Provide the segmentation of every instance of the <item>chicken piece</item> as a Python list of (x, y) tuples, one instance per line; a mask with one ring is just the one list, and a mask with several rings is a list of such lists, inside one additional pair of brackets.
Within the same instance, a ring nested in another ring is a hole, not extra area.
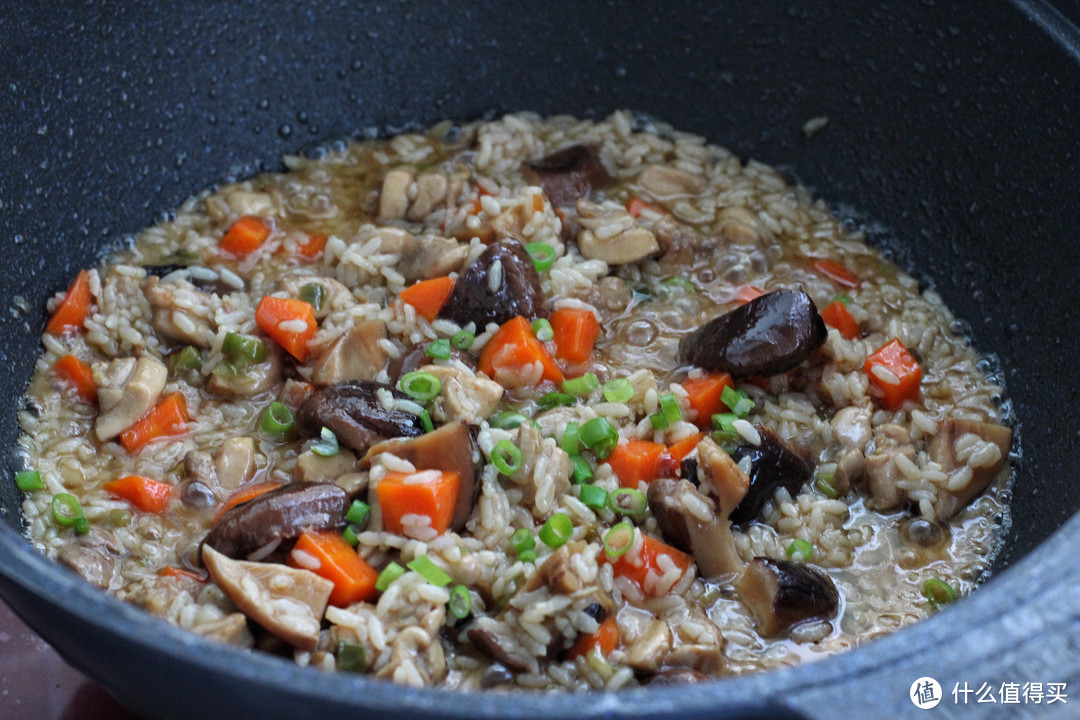
[(387, 338), (386, 323), (382, 320), (364, 320), (358, 322), (354, 327), (342, 335), (326, 350), (319, 356), (313, 367), (311, 378), (316, 385), (330, 385), (353, 380), (374, 380), (377, 374), (386, 367), (389, 355), (379, 342)]
[(356, 472), (357, 468), (357, 458), (353, 452), (345, 448), (340, 448), (337, 454), (330, 456), (321, 456), (309, 450), (301, 453), (297, 458), (292, 477), (293, 482), (324, 483), (334, 482), (343, 475)]
[(941, 520), (948, 520), (985, 490), (997, 475), (1006, 461), (1012, 444), (1012, 429), (998, 424), (951, 418), (940, 423), (937, 434), (929, 441), (928, 452), (930, 458), (942, 466), (942, 470), (951, 476), (935, 505), (935, 516)]
[(151, 307), (151, 325), (158, 334), (169, 340), (204, 348), (211, 346), (216, 330), (213, 307), (213, 300), (209, 294), (190, 286), (186, 283), (174, 282), (162, 283), (157, 276), (151, 275), (142, 284), (143, 293)]
[(640, 190), (656, 200), (665, 201), (695, 196), (701, 193), (705, 187), (705, 183), (703, 179), (682, 170), (665, 165), (651, 165), (642, 170), (637, 177), (635, 182)]
[(63, 546), (57, 556), (57, 561), (74, 571), (86, 581), (103, 590), (108, 590), (112, 582), (115, 570), (115, 561), (111, 554), (102, 546), (96, 547), (86, 543), (78, 542)]
[(505, 389), (498, 383), (477, 375), (463, 367), (431, 364), (423, 366), (420, 370), (436, 377), (441, 385), (440, 393), (432, 402), (432, 417), (436, 422), (445, 423), (462, 420), (469, 424), (477, 425), (496, 411)]
[(415, 222), (423, 222), (446, 198), (449, 184), (445, 175), (437, 172), (420, 173), (416, 178), (416, 194), (410, 204), (406, 215), (409, 220)]
[(247, 187), (248, 183), (226, 185), (207, 198), (206, 203), (207, 212), (214, 221), (221, 224), (245, 215), (253, 215), (263, 217), (274, 215), (278, 213), (278, 207), (270, 193), (253, 190)]
[(896, 482), (903, 476), (896, 464), (896, 458), (901, 455), (914, 463), (917, 456), (915, 448), (911, 445), (908, 430), (901, 426), (889, 423), (881, 426), (875, 430), (873, 435), (874, 451), (865, 458), (865, 475), (872, 498), (874, 509), (884, 512), (897, 508), (903, 499), (903, 494)]
[(633, 218), (623, 207), (611, 202), (599, 204), (580, 199), (577, 204), (578, 220), (581, 227), (577, 237), (579, 250), (586, 259), (598, 259), (613, 265), (634, 263), (659, 251), (660, 245), (651, 231), (643, 227), (636, 226)]
[(313, 304), (315, 318), (320, 321), (333, 311), (350, 307), (356, 302), (356, 297), (349, 288), (332, 278), (309, 274), (293, 273), (282, 278), (278, 286), (293, 299), (306, 299), (315, 293), (305, 292), (305, 288), (311, 285), (316, 285), (321, 289), (322, 301)]
[[(667, 622), (653, 618), (649, 618), (634, 628), (632, 634), (622, 632), (625, 650), (623, 663), (642, 673), (654, 673), (660, 669), (671, 650), (673, 641), (671, 630)], [(620, 631), (624, 627), (620, 623)]]
[(536, 519), (546, 519), (557, 507), (557, 499), (569, 491), (573, 465), (569, 455), (555, 444), (554, 440), (543, 438), (538, 430), (529, 423), (521, 423), (515, 443), (521, 451), (522, 457), (521, 467), (508, 478), (522, 489), (522, 505), (530, 509)]
[(413, 174), (410, 170), (402, 169), (390, 170), (384, 177), (379, 196), (378, 220), (380, 223), (395, 220), (401, 220), (405, 218), (409, 207), (409, 188), (413, 181)]
[(872, 436), (870, 407), (849, 406), (838, 411), (830, 423), (834, 438), (845, 448), (854, 448), (863, 451)]
[(468, 256), (468, 245), (453, 239), (435, 235), (425, 235), (416, 240), (416, 250), (403, 255), (396, 269), (410, 282), (445, 276), (453, 272), (460, 271)]
[(202, 636), (218, 642), (236, 646), (241, 648), (248, 649), (254, 646), (254, 638), (248, 627), (246, 616), (242, 613), (232, 613), (216, 620), (193, 626), (192, 631)]
[(584, 541), (573, 541), (564, 545), (546, 559), (529, 579), (523, 590), (530, 592), (538, 588), (542, 585), (547, 585), (553, 594), (572, 595), (580, 590), (586, 584), (572, 567), (571, 559), (572, 555), (580, 554), (586, 549), (587, 545)]
[(275, 345), (270, 347), (267, 359), (262, 362), (249, 364), (243, 367), (235, 367), (226, 362), (219, 363), (211, 374), (206, 386), (207, 390), (215, 394), (232, 399), (252, 397), (271, 390), (281, 377), (281, 362), (279, 348)]
[(665, 665), (671, 668), (685, 668), (700, 671), (714, 676), (724, 665), (724, 639), (719, 629), (700, 607), (690, 606), (684, 609), (680, 609), (675, 617), (665, 615), (664, 620), (670, 625), (674, 635), (674, 646), (665, 659)]
[(203, 560), (211, 578), (246, 616), (286, 642), (304, 650), (312, 651), (316, 649), (323, 615), (333, 588), (333, 583), (309, 571), (276, 564), (233, 560), (205, 545), (202, 551)]
[(840, 495), (844, 495), (850, 490), (852, 486), (861, 481), (865, 473), (866, 463), (865, 456), (858, 448), (847, 448), (837, 458), (836, 467), (833, 477), (835, 488)]
[(248, 482), (253, 476), (255, 472), (255, 448), (254, 441), (251, 437), (244, 436), (225, 439), (215, 454), (214, 458), (216, 474), (219, 486), (229, 491), (237, 489)]
[(98, 439), (103, 442), (118, 435), (143, 417), (156, 403), (160, 397), (167, 381), (167, 367), (151, 355), (144, 355), (138, 358), (121, 358), (107, 363), (95, 363), (94, 368), (94, 379), (97, 386), (100, 412), (95, 423), (95, 433)]

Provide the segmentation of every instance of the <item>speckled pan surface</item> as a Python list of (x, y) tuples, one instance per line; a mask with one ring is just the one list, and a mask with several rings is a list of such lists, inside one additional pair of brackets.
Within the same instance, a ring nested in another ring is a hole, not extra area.
[[(99, 595), (32, 553), (15, 534), (17, 501), (10, 475), (0, 487), (7, 513), (0, 558), (4, 596), (71, 659), (141, 711), (164, 717), (210, 715), (244, 697), (243, 716), (321, 717), (360, 705), (387, 716), (709, 716), (725, 705), (763, 716), (771, 703), (793, 708), (808, 716), (830, 715), (839, 704), (852, 717), (915, 711), (906, 694), (914, 678), (931, 674), (949, 691), (955, 682), (1077, 682), (1074, 593), (1080, 570), (1070, 549), (1080, 537), (1078, 521), (1066, 522), (1080, 504), (1074, 385), (1063, 371), (1078, 348), (1074, 333), (1080, 288), (1074, 281), (1080, 201), (1069, 181), (1079, 170), (1074, 107), (1080, 88), (1076, 31), (1037, 2), (975, 9), (923, 5), (818, 3), (812, 11), (740, 3), (654, 4), (634, 9), (598, 4), (570, 15), (569, 4), (547, 3), (522, 9), (498, 4), (237, 4), (196, 11), (190, 5), (39, 7), (6, 6), (0, 13), (0, 42), (11, 59), (2, 72), (0, 235), (9, 259), (1, 274), (13, 310), (2, 319), (3, 394), (9, 404), (22, 393), (35, 353), (45, 299), (116, 236), (138, 229), (200, 187), (273, 166), (281, 154), (368, 127), (392, 128), (522, 109), (598, 116), (620, 106), (652, 113), (749, 156), (780, 166), (836, 206), (855, 208), (871, 228), (886, 228), (897, 259), (936, 287), (959, 316), (970, 319), (976, 345), (997, 350), (1020, 423), (1022, 447), (1012, 533), (1001, 564), (1014, 565), (973, 597), (929, 622), (848, 655), (791, 671), (678, 691), (598, 697), (586, 705), (573, 698), (450, 697), (303, 673), (265, 657), (242, 665), (234, 653), (185, 637)], [(0, 413), (0, 438), (9, 446), (15, 435), (14, 412)], [(801, 126), (822, 114), (831, 118), (825, 129), (807, 140)]]

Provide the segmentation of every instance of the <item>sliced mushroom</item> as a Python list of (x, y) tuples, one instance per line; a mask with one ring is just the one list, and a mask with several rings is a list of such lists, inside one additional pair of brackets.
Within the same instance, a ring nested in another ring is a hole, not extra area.
[[(572, 567), (571, 558), (585, 550), (586, 544), (582, 541), (574, 541), (562, 546), (548, 557), (531, 577), (524, 588), (526, 592), (534, 590), (545, 584), (553, 593), (563, 595), (572, 595), (584, 587), (585, 582)], [(611, 604), (599, 603), (598, 613), (600, 617), (594, 619), (603, 620), (611, 608)]]
[(649, 485), (647, 497), (650, 509), (665, 538), (674, 546), (693, 555), (702, 578), (707, 579), (741, 571), (744, 565), (736, 550), (729, 520), (717, 515), (712, 501), (697, 491), (690, 481), (664, 478), (652, 481)]
[(232, 560), (211, 548), (204, 546), (203, 555), (206, 567), (216, 585), (229, 597), (246, 616), (289, 644), (308, 651), (316, 650), (323, 616), (334, 584), (310, 571), (276, 564)]
[[(1006, 426), (990, 423), (950, 418), (940, 422), (937, 434), (930, 441), (928, 448), (930, 459), (940, 464), (943, 471), (953, 476), (943, 490), (935, 506), (935, 515), (942, 520), (948, 520), (985, 490), (997, 475), (1005, 463), (1012, 444), (1012, 430)], [(958, 468), (964, 475), (957, 475)]]
[(307, 398), (297, 414), (298, 426), (307, 434), (318, 437), (323, 427), (333, 431), (341, 444), (359, 452), (365, 451), (371, 444), (392, 437), (415, 437), (423, 434), (423, 429), (417, 416), (383, 405), (385, 399), (391, 404), (398, 400), (408, 400), (407, 396), (389, 386), (372, 382), (356, 381), (318, 389)]
[(831, 619), (836, 615), (839, 605), (839, 594), (831, 578), (821, 571), (793, 561), (756, 557), (736, 585), (741, 600), (753, 613), (757, 619), (759, 633), (764, 637), (773, 637), (785, 632), (798, 623), (814, 618)]
[(105, 441), (121, 433), (143, 417), (158, 402), (167, 380), (167, 367), (151, 355), (144, 355), (138, 358), (121, 358), (107, 363), (97, 363), (94, 367), (94, 379), (97, 386), (100, 412), (95, 423), (95, 433), (100, 441)]
[(208, 294), (185, 284), (160, 282), (158, 277), (152, 275), (143, 282), (143, 292), (151, 308), (151, 325), (160, 336), (169, 340), (205, 348), (211, 345), (216, 329), (212, 300)]
[(737, 463), (748, 457), (751, 466), (749, 474), (750, 483), (745, 497), (731, 513), (732, 523), (740, 524), (756, 519), (767, 502), (772, 499), (778, 487), (783, 487), (794, 495), (813, 474), (814, 465), (808, 452), (800, 446), (787, 442), (773, 431), (760, 425), (753, 425), (760, 438), (760, 443), (756, 446), (740, 445), (732, 456)]
[[(426, 341), (413, 346), (410, 350), (398, 358), (390, 360), (387, 370), (390, 381), (395, 385), (402, 376), (418, 370), (423, 366), (432, 364), (437, 361), (426, 353), (433, 341)], [(450, 356), (446, 362), (459, 362), (472, 371), (476, 371), (476, 358), (470, 353), (451, 347)]]
[(452, 293), (438, 315), (463, 325), (473, 321), (479, 329), (491, 322), (501, 324), (520, 314), (530, 320), (549, 315), (539, 276), (531, 259), (520, 243), (511, 239), (493, 242), (463, 273), (454, 284)]
[(420, 369), (439, 379), (441, 386), (440, 394), (432, 401), (432, 417), (437, 422), (450, 422), (461, 420), (473, 425), (477, 425), (494, 413), (504, 393), (504, 389), (502, 385), (463, 368), (450, 365), (425, 365)]
[(362, 466), (366, 468), (377, 455), (387, 453), (409, 462), (417, 469), (434, 469), (458, 473), (460, 485), (451, 524), (452, 530), (461, 531), (472, 512), (481, 490), (481, 475), (480, 450), (472, 431), (464, 421), (455, 421), (442, 426), (427, 434), (412, 439), (390, 439), (372, 446), (362, 461)]
[(403, 255), (396, 269), (410, 282), (441, 277), (460, 270), (468, 256), (468, 245), (453, 239), (435, 235), (424, 235), (417, 240), (415, 251)]
[(750, 477), (740, 469), (736, 461), (711, 438), (706, 436), (697, 444), (698, 466), (698, 473), (718, 499), (719, 516), (726, 519), (746, 495), (751, 483)]
[(231, 558), (268, 557), (273, 553), (286, 550), (281, 544), (294, 540), (307, 530), (344, 528), (348, 499), (344, 490), (333, 484), (311, 483), (290, 483), (233, 507), (222, 516), (203, 540), (200, 550), (204, 556), (209, 547)]
[(380, 342), (387, 338), (386, 324), (382, 319), (359, 321), (355, 326), (340, 337), (326, 350), (319, 356), (313, 367), (311, 378), (314, 383), (320, 385), (332, 385), (348, 381), (373, 380), (378, 373), (386, 367), (389, 355)]
[(86, 581), (99, 588), (105, 590), (109, 589), (115, 572), (115, 561), (103, 546), (94, 547), (90, 545), (78, 542), (63, 546), (56, 557), (59, 562), (74, 571)]
[(664, 201), (696, 196), (704, 190), (705, 184), (703, 178), (667, 165), (651, 165), (642, 170), (636, 179), (637, 186), (644, 192), (657, 200)]
[(633, 218), (623, 207), (612, 202), (600, 204), (579, 200), (577, 204), (578, 220), (581, 228), (577, 236), (577, 245), (582, 255), (587, 259), (599, 259), (611, 265), (627, 264), (636, 262), (659, 251), (660, 245), (653, 233), (646, 228), (636, 225)]
[(590, 146), (574, 145), (555, 152), (538, 160), (526, 163), (523, 172), (527, 181), (541, 186), (553, 206), (558, 207), (573, 204), (577, 199), (591, 196), (595, 190), (603, 190), (612, 183), (612, 179), (601, 161), (597, 150)]
[(292, 477), (293, 482), (320, 483), (332, 483), (342, 476), (353, 473), (357, 468), (357, 456), (349, 450), (341, 447), (338, 452), (331, 456), (320, 455), (310, 450), (300, 453), (297, 458)]
[(490, 630), (479, 627), (472, 627), (467, 632), (467, 636), (474, 646), (480, 653), (504, 666), (507, 670), (517, 673), (527, 672), (530, 666), (528, 660), (521, 658), (513, 651), (504, 648), (504, 644), (508, 644), (506, 640), (502, 639)]
[(770, 376), (785, 372), (805, 361), (827, 338), (826, 328), (812, 300), (803, 291), (779, 290), (761, 296), (707, 323), (682, 341), (679, 347), (679, 360), (713, 371), (728, 372), (737, 378), (759, 375)]
[(208, 391), (226, 398), (235, 399), (252, 397), (271, 390), (281, 377), (281, 365), (280, 352), (275, 344), (269, 348), (266, 361), (239, 366), (224, 362), (219, 363), (214, 369), (206, 386)]

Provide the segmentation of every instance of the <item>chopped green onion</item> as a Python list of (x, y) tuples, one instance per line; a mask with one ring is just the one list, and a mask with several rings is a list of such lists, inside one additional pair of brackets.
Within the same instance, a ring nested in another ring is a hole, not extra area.
[(380, 573), (375, 584), (375, 588), (380, 591), (385, 591), (389, 586), (393, 582), (405, 574), (405, 569), (395, 562), (391, 561)]
[(627, 378), (614, 378), (603, 384), (603, 396), (608, 402), (625, 403), (632, 399), (634, 392), (633, 386)]
[(343, 537), (351, 546), (355, 547), (359, 544), (359, 540), (358, 536), (359, 528), (355, 525), (350, 524), (346, 526), (345, 530), (343, 532)]
[(317, 283), (308, 283), (301, 287), (299, 299), (311, 305), (313, 309), (317, 312), (321, 311), (327, 297), (327, 291), (323, 284)]
[(568, 515), (561, 513), (555, 513), (548, 519), (540, 529), (538, 533), (539, 539), (550, 548), (555, 549), (559, 548), (569, 540), (573, 532), (573, 525), (571, 519)]
[(452, 580), (450, 576), (434, 564), (427, 555), (420, 555), (406, 565), (408, 568), (416, 572), (428, 582), (437, 587), (444, 587), (449, 584)]
[(737, 432), (734, 427), (734, 422), (740, 418), (733, 413), (717, 413), (712, 416), (712, 424), (715, 429), (727, 433), (733, 433)]
[(608, 494), (607, 505), (614, 512), (629, 516), (638, 516), (643, 514), (649, 505), (644, 493), (639, 490), (631, 488), (619, 488)]
[(649, 420), (654, 430), (666, 430), (669, 426), (669, 422), (662, 412), (656, 412), (649, 415)]
[(45, 487), (40, 475), (39, 471), (33, 470), (22, 471), (17, 472), (15, 476), (16, 485), (20, 491), (27, 492), (44, 489)]
[(587, 506), (595, 510), (599, 510), (604, 508), (608, 501), (608, 494), (606, 490), (596, 485), (587, 484), (581, 486), (580, 498), (581, 502)]
[(129, 510), (116, 508), (109, 511), (106, 516), (106, 519), (109, 524), (115, 527), (125, 527), (130, 524), (132, 518), (132, 514)]
[(286, 433), (294, 427), (294, 416), (291, 410), (281, 402), (272, 401), (262, 413), (260, 417), (260, 427), (262, 431), (268, 434), (273, 435)]
[(533, 262), (534, 266), (538, 272), (542, 272), (550, 268), (554, 263), (556, 252), (554, 247), (542, 242), (532, 242), (525, 245), (525, 250), (529, 255)]
[(423, 409), (419, 417), (425, 434), (434, 431), (434, 426), (428, 410)]
[(453, 347), (462, 350), (466, 350), (470, 348), (475, 339), (475, 334), (470, 331), (462, 329), (453, 335), (450, 342)]
[(223, 341), (221, 349), (224, 356), (233, 362), (243, 364), (254, 362), (256, 363), (265, 361), (269, 357), (269, 352), (266, 346), (260, 339), (228, 331)]
[(587, 396), (594, 390), (601, 386), (596, 375), (590, 372), (579, 377), (567, 380), (563, 384), (563, 390), (567, 393), (579, 396)]
[(626, 520), (615, 525), (604, 535), (603, 542), (604, 550), (609, 559), (613, 560), (619, 558), (627, 552), (633, 544), (635, 530), (633, 525)]
[(451, 614), (456, 618), (460, 620), (465, 618), (470, 614), (471, 608), (471, 596), (467, 588), (462, 584), (458, 584), (452, 589), (448, 603), (448, 608)]
[(827, 472), (820, 472), (815, 476), (814, 486), (817, 490), (830, 499), (835, 499), (839, 498), (840, 494), (834, 482), (834, 474)]
[(489, 426), (493, 428), (506, 430), (513, 429), (517, 427), (528, 419), (526, 416), (511, 410), (504, 410), (496, 413), (488, 419)]
[(736, 404), (733, 410), (734, 412), (739, 418), (744, 419), (748, 416), (755, 406), (755, 403), (747, 397), (742, 397)]
[(175, 374), (181, 372), (200, 370), (202, 366), (202, 356), (198, 349), (192, 346), (185, 346), (183, 349), (169, 356), (168, 363), (168, 369), (170, 373)]
[(429, 344), (425, 350), (425, 354), (431, 358), (440, 359), (449, 359), (452, 354), (451, 344), (449, 339), (441, 338), (433, 341)]
[(491, 453), (491, 462), (501, 474), (509, 476), (521, 468), (522, 460), (522, 451), (517, 447), (509, 439), (504, 439), (496, 443)]
[(83, 535), (89, 533), (90, 528), (88, 519), (84, 516), (81, 516), (74, 521), (74, 529), (77, 534)]
[(338, 454), (339, 450), (339, 444), (336, 435), (328, 428), (322, 426), (321, 433), (321, 440), (311, 447), (314, 453), (323, 457), (330, 457)]
[(573, 406), (576, 402), (576, 398), (570, 394), (555, 392), (550, 392), (541, 397), (537, 400), (537, 404), (541, 410), (549, 410), (555, 407), (564, 406)]
[(830, 303), (833, 302), (839, 302), (846, 306), (853, 302), (852, 298), (848, 294), (844, 293), (838, 293), (830, 299)]
[(678, 276), (675, 276), (664, 279), (660, 284), (661, 293), (665, 295), (677, 293), (690, 293), (698, 291), (696, 287), (688, 278)]
[(937, 578), (933, 578), (925, 582), (922, 589), (922, 593), (933, 605), (938, 606), (954, 602), (957, 598), (957, 594), (954, 588), (948, 583)]
[(581, 440), (599, 459), (603, 460), (607, 458), (618, 444), (619, 436), (617, 430), (603, 417), (598, 417), (585, 423), (580, 429)]
[(363, 527), (369, 516), (371, 509), (368, 504), (360, 500), (354, 500), (345, 516), (345, 521), (359, 527)]
[(594, 473), (587, 460), (579, 454), (570, 456), (573, 466), (573, 470), (572, 479), (574, 484), (581, 484), (589, 482), (593, 477)]
[(539, 318), (534, 320), (531, 326), (533, 332), (537, 339), (543, 342), (548, 342), (554, 338), (554, 331), (549, 321), (544, 318)]
[(520, 528), (515, 531), (511, 537), (511, 545), (516, 552), (520, 554), (525, 551), (535, 549), (535, 540), (531, 532), (528, 528)]
[(538, 556), (536, 550), (527, 550), (519, 554), (519, 559), (523, 562), (535, 562)]
[(742, 419), (746, 418), (755, 406), (754, 401), (750, 400), (745, 391), (736, 391), (730, 386), (725, 386), (721, 395), (721, 400), (732, 412), (738, 419)]
[(659, 401), (660, 409), (663, 416), (669, 425), (682, 420), (682, 411), (678, 401), (673, 393), (667, 393), (659, 396)]
[(336, 669), (340, 671), (364, 674), (367, 669), (365, 646), (359, 643), (355, 643), (339, 640), (335, 646)]
[(84, 517), (83, 510), (78, 500), (74, 495), (67, 493), (59, 493), (52, 498), (51, 505), (51, 513), (54, 520), (59, 527), (69, 527), (75, 524), (78, 519)]
[(797, 538), (791, 542), (786, 551), (787, 556), (799, 562), (805, 562), (811, 558), (814, 552), (814, 548), (811, 543), (801, 538)]
[(406, 374), (399, 379), (399, 388), (413, 399), (421, 402), (425, 402), (437, 396), (441, 390), (441, 384), (438, 378), (424, 371), (414, 371)]
[(560, 444), (563, 451), (572, 457), (579, 455), (580, 444), (579, 423), (572, 421), (566, 424)]

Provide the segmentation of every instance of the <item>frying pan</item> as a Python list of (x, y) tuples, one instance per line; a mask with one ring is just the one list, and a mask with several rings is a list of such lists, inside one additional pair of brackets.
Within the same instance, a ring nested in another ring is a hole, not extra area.
[[(978, 3), (762, 3), (755, 0), (626, 3), (338, 2), (317, 3), (9, 3), (1, 13), (0, 230), (6, 260), (0, 269), (8, 310), (0, 315), (0, 444), (10, 448), (17, 434), (16, 413), (38, 351), (45, 300), (118, 241), (203, 187), (281, 166), (277, 158), (329, 139), (525, 109), (599, 117), (621, 106), (647, 113), (780, 168), (810, 186), (967, 319), (975, 346), (996, 354), (987, 368), (1007, 385), (1021, 450), (1006, 545), (985, 588), (922, 624), (838, 657), (798, 668), (676, 689), (586, 695), (481, 695), (409, 690), (356, 677), (323, 675), (267, 656), (248, 656), (191, 636), (105, 596), (32, 551), (20, 535), (19, 498), (9, 471), (0, 481), (0, 594), (75, 666), (97, 679), (133, 709), (154, 717), (327, 718), (364, 711), (364, 717), (897, 717), (915, 710), (907, 694), (917, 677), (935, 677), (951, 705), (954, 684), (1064, 682), (1080, 690), (1079, 518), (1076, 356), (1080, 253), (1080, 144), (1080, 35), (1063, 14), (1036, 0)], [(830, 119), (823, 131), (806, 138), (802, 124), (821, 115)], [(1078, 18), (1076, 2), (1062, 8)]]

